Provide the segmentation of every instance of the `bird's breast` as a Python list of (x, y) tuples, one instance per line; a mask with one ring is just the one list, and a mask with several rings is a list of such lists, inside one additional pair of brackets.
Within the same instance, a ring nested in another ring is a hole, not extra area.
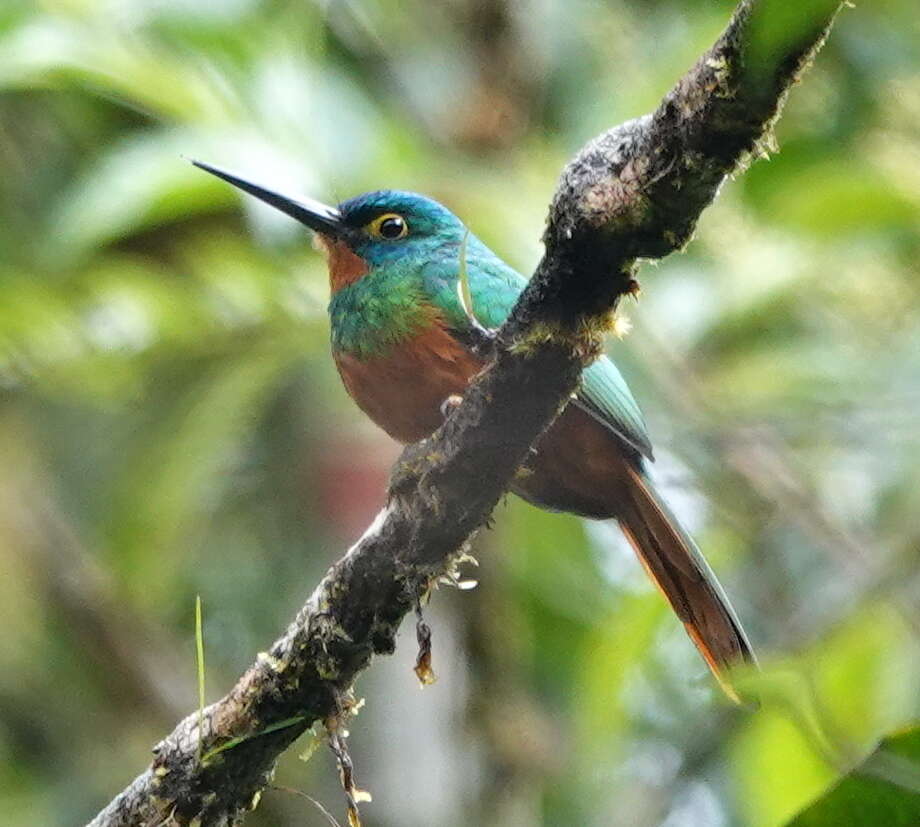
[[(447, 331), (442, 322), (436, 319), (411, 335), (392, 342), (384, 349), (370, 354), (333, 348), (334, 358), (345, 387), (357, 404), (374, 422), (396, 440), (406, 444), (428, 437), (443, 421), (442, 405), (451, 395), (463, 394), (471, 379), (482, 369), (484, 363)], [(625, 445), (610, 429), (579, 408), (570, 404), (536, 444), (532, 454), (510, 487), (516, 493), (539, 506), (600, 519), (616, 516), (628, 465), (635, 462)]]
[(334, 353), (335, 362), (346, 389), (361, 409), (379, 426), (395, 439), (404, 443), (412, 443), (429, 435), (443, 422), (442, 405), (449, 396), (463, 393), (470, 380), (482, 367), (482, 362), (460, 343), (455, 340), (441, 324), (433, 323), (414, 335), (394, 344), (380, 355), (360, 356), (346, 351)]

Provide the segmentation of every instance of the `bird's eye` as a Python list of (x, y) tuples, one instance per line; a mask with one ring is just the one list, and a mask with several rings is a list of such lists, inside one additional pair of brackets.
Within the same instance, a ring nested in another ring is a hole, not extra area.
[(371, 235), (382, 239), (391, 241), (405, 237), (408, 233), (408, 225), (403, 217), (394, 213), (386, 213), (372, 220), (367, 226), (367, 230)]

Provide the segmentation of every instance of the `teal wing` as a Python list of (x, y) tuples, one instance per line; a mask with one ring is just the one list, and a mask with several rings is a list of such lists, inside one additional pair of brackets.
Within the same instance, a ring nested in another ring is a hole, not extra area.
[(645, 457), (653, 459), (652, 446), (642, 413), (622, 375), (614, 363), (607, 356), (602, 356), (583, 371), (581, 387), (576, 400), (583, 409), (609, 427)]
[[(652, 459), (652, 448), (642, 413), (619, 370), (609, 358), (602, 356), (584, 370), (582, 384), (574, 402), (646, 457)], [(523, 277), (503, 262), (471, 235), (468, 243), (467, 272), (474, 316), (486, 328), (498, 328), (509, 315), (526, 282)], [(426, 294), (445, 315), (451, 327), (459, 331), (469, 330), (470, 323), (459, 300), (457, 287), (459, 266), (456, 258), (450, 256), (445, 259), (430, 261), (422, 271)]]

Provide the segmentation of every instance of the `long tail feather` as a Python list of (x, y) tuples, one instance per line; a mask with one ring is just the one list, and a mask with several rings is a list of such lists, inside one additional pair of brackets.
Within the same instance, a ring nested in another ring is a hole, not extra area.
[(683, 529), (648, 479), (638, 470), (630, 469), (629, 501), (618, 517), (621, 527), (650, 576), (667, 599), (723, 689), (732, 700), (740, 702), (738, 694), (730, 682), (729, 670), (740, 663), (757, 663), (754, 653), (737, 617), (717, 579), (692, 539)]

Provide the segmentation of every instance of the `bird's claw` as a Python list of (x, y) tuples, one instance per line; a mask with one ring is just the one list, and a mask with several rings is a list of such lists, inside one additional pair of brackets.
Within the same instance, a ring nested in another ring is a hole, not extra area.
[(476, 322), (472, 326), (471, 342), (470, 346), (474, 353), (478, 355), (484, 355), (490, 353), (494, 348), (498, 338), (498, 328), (487, 328)]
[(462, 396), (454, 394), (449, 396), (441, 402), (440, 411), (445, 420), (450, 414), (454, 410), (462, 403)]

